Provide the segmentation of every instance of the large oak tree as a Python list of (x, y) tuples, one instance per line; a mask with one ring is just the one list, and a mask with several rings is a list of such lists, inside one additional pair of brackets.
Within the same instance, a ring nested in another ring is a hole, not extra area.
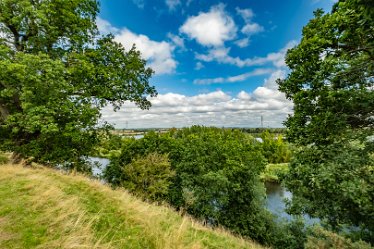
[(141, 58), (140, 53), (134, 48), (127, 51), (110, 36), (100, 36), (95, 21), (99, 8), (97, 0), (0, 0), (0, 149), (13, 151), (19, 158), (27, 158), (50, 165), (64, 165), (78, 167), (78, 163), (87, 155), (98, 139), (99, 127), (105, 127), (99, 125), (100, 109), (111, 103), (116, 110), (126, 101), (133, 101), (141, 108), (150, 108), (149, 96), (155, 96), (158, 92), (147, 83), (153, 72)]
[(299, 150), (290, 166), (290, 173), (286, 180), (286, 185), (294, 194), (290, 210), (294, 213), (306, 213), (326, 220), (331, 227), (338, 231), (344, 225), (362, 227), (364, 232), (369, 232), (367, 239), (373, 239), (374, 223), (374, 135), (374, 2), (365, 0), (341, 0), (334, 5), (331, 13), (325, 13), (321, 10), (317, 10), (313, 19), (304, 27), (302, 40), (299, 45), (287, 52), (286, 61), (291, 71), (287, 78), (278, 82), (282, 91), (294, 102), (294, 114), (285, 122), (288, 129), (287, 137), (298, 146)]

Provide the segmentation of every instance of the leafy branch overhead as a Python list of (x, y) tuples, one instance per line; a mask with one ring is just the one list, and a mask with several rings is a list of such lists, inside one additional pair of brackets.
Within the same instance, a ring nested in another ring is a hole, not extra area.
[(120, 43), (114, 42), (112, 35), (101, 36), (98, 31), (95, 22), (98, 11), (98, 2), (94, 0), (50, 1), (26, 0), (0, 0), (0, 130), (2, 149), (14, 151), (19, 157), (31, 157), (36, 161), (52, 164), (77, 162), (88, 153), (97, 141), (97, 128), (101, 108), (111, 103), (116, 110), (126, 101), (135, 102), (142, 110), (152, 106), (147, 97), (157, 95), (157, 91), (148, 82), (153, 73), (152, 69), (148, 68), (135, 47), (126, 52)]

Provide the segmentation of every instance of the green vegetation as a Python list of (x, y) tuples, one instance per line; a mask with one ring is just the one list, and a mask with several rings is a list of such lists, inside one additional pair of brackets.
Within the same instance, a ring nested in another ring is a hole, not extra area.
[(5, 164), (7, 164), (9, 161), (9, 156), (6, 154), (0, 151), (0, 165)]
[(103, 134), (100, 138), (100, 142), (94, 147), (92, 152), (89, 154), (92, 156), (104, 158), (112, 158), (117, 157), (121, 154), (122, 140), (127, 139), (129, 138), (122, 138), (122, 137), (118, 135), (114, 135), (109, 133), (110, 134)]
[[(280, 137), (276, 138), (268, 133), (264, 135), (265, 142), (259, 142), (251, 136), (236, 129), (223, 129), (195, 126), (177, 130), (173, 129), (163, 134), (152, 132), (147, 133), (142, 139), (122, 139), (121, 155), (117, 158), (113, 157), (111, 163), (104, 172), (104, 178), (114, 186), (121, 186), (127, 188), (140, 195), (145, 199), (165, 202), (180, 211), (188, 213), (197, 219), (213, 226), (222, 226), (229, 229), (237, 234), (248, 237), (267, 245), (271, 245), (280, 248), (300, 248), (291, 246), (306, 240), (306, 235), (303, 231), (303, 223), (276, 224), (273, 217), (265, 208), (265, 187), (259, 176), (264, 172), (267, 161), (263, 154), (267, 149), (272, 148), (278, 156), (270, 158), (287, 158), (289, 151), (287, 146)], [(153, 161), (155, 155), (166, 157), (157, 166)], [(159, 181), (156, 185), (162, 187), (149, 189), (147, 184), (155, 182), (155, 178)], [(162, 190), (157, 199), (149, 195), (157, 189)]]
[[(146, 157), (152, 153), (167, 154), (171, 164), (171, 169), (175, 172), (175, 176), (170, 179), (170, 186), (164, 200), (179, 210), (183, 210), (197, 218), (213, 225), (219, 224), (231, 228), (235, 227), (235, 222), (241, 222), (243, 228), (239, 233), (249, 235), (250, 228), (254, 230), (250, 235), (259, 240), (263, 234), (250, 224), (255, 224), (259, 227), (265, 227), (266, 215), (263, 209), (264, 194), (264, 188), (258, 177), (265, 166), (265, 161), (259, 149), (258, 144), (252, 137), (238, 131), (225, 130), (216, 128), (209, 128), (196, 126), (162, 134), (152, 132), (148, 133), (141, 139), (134, 139), (124, 140), (121, 156), (110, 164), (105, 171), (105, 179), (110, 183), (117, 186), (123, 186), (129, 177), (127, 167), (134, 167), (134, 158)], [(241, 209), (247, 211), (240, 214), (240, 220), (238, 216)]]
[[(124, 187), (144, 200), (167, 204), (178, 211), (215, 228), (223, 227), (236, 234), (275, 248), (369, 248), (361, 239), (374, 244), (374, 79), (374, 4), (367, 0), (341, 0), (335, 4), (330, 14), (317, 9), (314, 17), (303, 30), (303, 37), (299, 45), (288, 51), (286, 61), (291, 71), (286, 79), (278, 81), (280, 88), (294, 103), (294, 114), (288, 118), (286, 136), (293, 148), (283, 140), (284, 129), (223, 129), (195, 126), (178, 130), (172, 129), (164, 133), (148, 132), (142, 139), (124, 138), (110, 133), (108, 124), (99, 125), (100, 111), (110, 103), (116, 110), (126, 101), (132, 101), (143, 109), (151, 107), (147, 97), (157, 95), (156, 90), (147, 83), (153, 73), (134, 46), (129, 52), (113, 40), (113, 35), (101, 36), (95, 24), (98, 8), (97, 0), (41, 1), (0, 0), (0, 112), (0, 151), (12, 151), (13, 161), (37, 162), (50, 166), (88, 172), (92, 169), (85, 161), (89, 155), (111, 158), (111, 163), (104, 172), (105, 181), (115, 187)], [(153, 206), (140, 201), (121, 190), (114, 190), (80, 176), (67, 176), (52, 170), (23, 168), (19, 166), (0, 166), (0, 248), (7, 248), (154, 248), (262, 248), (255, 244), (220, 231), (214, 231), (202, 226), (188, 218), (183, 218), (169, 208)], [(277, 223), (274, 218), (264, 207), (265, 190), (262, 180), (269, 181), (283, 181), (294, 197), (287, 207), (292, 214), (308, 214), (312, 217), (319, 217), (329, 230), (307, 230), (301, 220)], [(8, 163), (8, 156), (0, 152), (0, 164)], [(261, 143), (248, 133), (261, 135)]]
[(80, 170), (89, 170), (84, 163), (84, 157), (90, 154), (92, 149), (98, 142), (99, 136), (109, 127), (105, 124), (99, 128), (100, 110), (110, 103), (116, 110), (126, 101), (133, 101), (141, 108), (148, 108), (150, 104), (146, 97), (157, 95), (156, 90), (148, 84), (152, 71), (141, 58), (135, 47), (127, 51), (118, 43), (113, 41), (113, 36), (100, 36), (95, 21), (99, 9), (97, 0), (40, 1), (0, 0), (0, 31), (2, 35), (0, 41), (0, 149), (14, 152), (15, 159), (27, 158), (29, 160), (54, 166), (59, 165)]
[(327, 248), (348, 249), (369, 249), (373, 248), (368, 244), (362, 241), (353, 242), (349, 239), (343, 237), (329, 231), (316, 227), (318, 228), (313, 229), (308, 237), (307, 243), (305, 244), (305, 248), (308, 249), (323, 249)]
[(12, 248), (152, 248), (264, 248), (257, 244), (231, 235), (221, 229), (213, 230), (205, 227), (187, 217), (183, 217), (169, 208), (152, 205), (142, 202), (121, 190), (112, 190), (98, 182), (81, 176), (65, 175), (53, 170), (42, 168), (33, 169), (13, 166), (0, 166), (0, 248)]
[(360, 237), (374, 244), (374, 142), (374, 121), (373, 117), (374, 97), (374, 24), (374, 1), (358, 0), (336, 2), (331, 13), (325, 13), (321, 10), (316, 10), (314, 18), (303, 28), (303, 37), (299, 45), (288, 51), (286, 61), (291, 71), (287, 78), (279, 81), (280, 88), (294, 103), (294, 114), (288, 118), (286, 125), (288, 129), (287, 138), (296, 145), (297, 150), (290, 165), (290, 172), (286, 178), (286, 187), (294, 194), (289, 210), (295, 214), (305, 213), (325, 220), (334, 231), (342, 231), (348, 227), (354, 226), (361, 231)]
[(171, 185), (171, 180), (174, 176), (175, 172), (171, 170), (171, 166), (167, 155), (162, 155), (155, 153), (151, 153), (146, 156), (142, 158), (133, 159), (123, 170), (124, 180), (123, 178), (122, 186), (128, 190), (148, 200), (155, 201), (160, 201), (165, 200), (168, 193), (169, 186)]
[(289, 170), (288, 163), (282, 163), (278, 164), (270, 164), (266, 165), (264, 172), (262, 172), (260, 176), (263, 181), (270, 182), (276, 182), (280, 183), (282, 177), (286, 176)]
[(275, 164), (280, 163), (287, 163), (290, 161), (291, 157), (291, 151), (289, 145), (283, 141), (283, 137), (281, 134), (275, 135), (274, 135), (267, 130), (260, 134), (260, 138), (262, 139), (262, 146), (261, 144), (263, 154), (270, 164), (271, 163)]

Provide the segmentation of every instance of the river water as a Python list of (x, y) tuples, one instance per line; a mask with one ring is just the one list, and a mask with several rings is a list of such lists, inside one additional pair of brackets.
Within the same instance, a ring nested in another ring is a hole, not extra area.
[[(287, 199), (291, 200), (292, 198), (292, 193), (278, 183), (266, 182), (265, 185), (267, 198), (266, 199), (266, 207), (271, 213), (275, 214), (278, 218), (279, 219), (285, 219), (289, 221), (296, 219), (296, 217), (294, 216), (289, 215), (285, 210), (286, 209), (286, 205), (284, 200)], [(320, 220), (315, 218), (311, 218), (307, 215), (304, 215), (303, 217), (307, 225), (311, 225), (320, 223)]]

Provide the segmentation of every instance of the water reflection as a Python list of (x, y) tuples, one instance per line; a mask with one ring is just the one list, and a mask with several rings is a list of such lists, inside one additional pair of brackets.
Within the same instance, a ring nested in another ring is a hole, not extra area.
[(108, 165), (110, 161), (110, 160), (106, 158), (92, 157), (88, 157), (88, 161), (94, 165), (93, 169), (92, 167), (93, 175), (94, 176), (100, 178), (102, 175), (103, 171)]
[[(266, 201), (266, 207), (270, 212), (274, 214), (280, 219), (285, 219), (289, 221), (295, 218), (295, 217), (288, 214), (285, 212), (286, 206), (284, 200), (284, 199), (288, 199), (291, 200), (292, 198), (292, 193), (286, 189), (278, 183), (266, 182), (265, 185), (267, 198)], [(306, 223), (306, 224), (311, 225), (315, 224), (320, 223), (320, 219), (310, 218), (308, 215), (304, 215), (303, 217)]]

